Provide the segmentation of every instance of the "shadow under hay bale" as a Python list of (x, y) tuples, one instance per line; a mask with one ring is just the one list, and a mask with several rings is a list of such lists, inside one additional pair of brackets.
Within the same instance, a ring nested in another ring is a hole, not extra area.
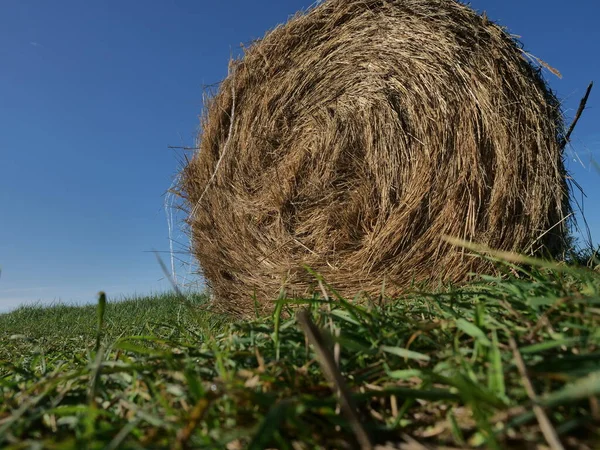
[(330, 0), (278, 27), (245, 51), (244, 57), (231, 63), (229, 74), (205, 108), (197, 152), (182, 172), (179, 188), (187, 209), (194, 254), (221, 310), (243, 315), (254, 309), (253, 295), (268, 310), (283, 284), (289, 293), (304, 294), (314, 281), (302, 266), (309, 265), (342, 293), (351, 297), (360, 291), (377, 296), (385, 279), (387, 294), (397, 295), (413, 281), (432, 280), (462, 281), (472, 271), (488, 270), (487, 264), (442, 241), (444, 234), (511, 251), (559, 253), (562, 248), (569, 202), (560, 142), (564, 130), (559, 103), (516, 42), (500, 27), (454, 0)]

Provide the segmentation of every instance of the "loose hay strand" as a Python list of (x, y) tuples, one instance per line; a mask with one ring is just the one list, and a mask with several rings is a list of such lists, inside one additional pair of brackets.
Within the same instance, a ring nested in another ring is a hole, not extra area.
[(228, 135), (227, 140), (226, 140), (220, 157), (216, 164), (213, 172), (203, 191), (192, 210), (192, 216), (196, 214), (197, 210), (210, 186), (214, 179), (218, 171), (220, 165), (229, 147), (230, 140), (232, 135), (235, 118), (235, 77), (233, 73), (232, 90), (232, 102), (230, 118), (230, 123)]

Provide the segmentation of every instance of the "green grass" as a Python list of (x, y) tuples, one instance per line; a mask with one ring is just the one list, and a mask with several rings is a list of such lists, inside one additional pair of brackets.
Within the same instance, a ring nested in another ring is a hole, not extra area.
[[(26, 307), (0, 317), (0, 448), (57, 448), (354, 448), (357, 425), (339, 410), (338, 399), (322, 370), (322, 363), (296, 320), (292, 307), (305, 306), (313, 321), (339, 354), (339, 371), (349, 388), (364, 429), (374, 444), (399, 443), (412, 439), (433, 449), (441, 445), (460, 448), (546, 448), (554, 433), (566, 448), (600, 448), (600, 273), (564, 265), (519, 269), (507, 263), (505, 277), (485, 277), (462, 288), (448, 288), (434, 292), (413, 292), (400, 299), (380, 305), (379, 299), (359, 303), (337, 297), (334, 289), (323, 283), (328, 300), (319, 295), (304, 299), (280, 297), (273, 317), (232, 323), (205, 310), (205, 299), (200, 295), (184, 301), (168, 295), (107, 304), (105, 311), (98, 307)], [(535, 392), (534, 401), (525, 387), (530, 380)], [(518, 365), (522, 359), (526, 373)]]
[[(9, 360), (16, 354), (35, 352), (50, 353), (67, 349), (81, 350), (95, 342), (97, 331), (97, 305), (75, 306), (57, 304), (49, 307), (37, 305), (21, 307), (8, 314), (0, 314), (0, 341), (9, 345), (0, 346), (0, 360)], [(176, 332), (181, 328), (216, 327), (223, 323), (222, 319), (202, 311), (207, 299), (204, 295), (191, 295), (187, 300), (198, 311), (190, 316), (189, 309), (175, 294), (168, 293), (108, 302), (103, 320), (103, 333), (107, 341), (113, 341), (123, 335), (140, 335), (160, 332), (165, 333)], [(207, 327), (207, 322), (198, 319), (202, 317), (211, 318), (211, 326)]]

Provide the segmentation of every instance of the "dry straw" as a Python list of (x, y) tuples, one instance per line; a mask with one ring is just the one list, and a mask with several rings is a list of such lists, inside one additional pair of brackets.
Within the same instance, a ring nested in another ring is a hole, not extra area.
[(544, 251), (554, 255), (562, 250), (569, 206), (561, 141), (564, 131), (559, 105), (536, 68), (531, 65), (517, 43), (503, 29), (462, 4), (451, 0), (330, 0), (276, 28), (246, 50), (243, 58), (233, 62), (217, 94), (206, 103), (196, 154), (182, 171), (180, 189), (188, 211), (193, 251), (214, 294), (215, 306), (243, 316), (254, 309), (253, 295), (267, 309), (284, 284), (289, 294), (303, 294), (312, 289), (313, 278), (302, 266), (309, 266), (345, 295), (380, 293), (384, 279), (388, 295), (397, 295), (413, 281), (436, 280), (463, 281), (471, 271), (489, 270), (484, 261), (469, 256), (441, 238), (446, 235), (508, 251)]

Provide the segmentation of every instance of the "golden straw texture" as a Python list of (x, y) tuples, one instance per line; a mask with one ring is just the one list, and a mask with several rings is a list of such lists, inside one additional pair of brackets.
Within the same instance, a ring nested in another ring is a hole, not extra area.
[(197, 153), (183, 169), (179, 188), (187, 209), (193, 249), (219, 308), (243, 316), (254, 309), (253, 294), (267, 310), (283, 284), (289, 293), (303, 294), (311, 289), (312, 278), (302, 266), (309, 265), (344, 295), (352, 296), (360, 292), (377, 296), (385, 279), (387, 294), (397, 295), (413, 281), (434, 280), (462, 281), (470, 272), (490, 269), (485, 263), (442, 241), (444, 234), (510, 251), (546, 251), (553, 255), (562, 250), (569, 202), (560, 142), (564, 130), (559, 104), (536, 68), (527, 61), (518, 44), (502, 28), (454, 0), (329, 0), (283, 24), (249, 47), (242, 58), (231, 63), (229, 75), (205, 106)]

